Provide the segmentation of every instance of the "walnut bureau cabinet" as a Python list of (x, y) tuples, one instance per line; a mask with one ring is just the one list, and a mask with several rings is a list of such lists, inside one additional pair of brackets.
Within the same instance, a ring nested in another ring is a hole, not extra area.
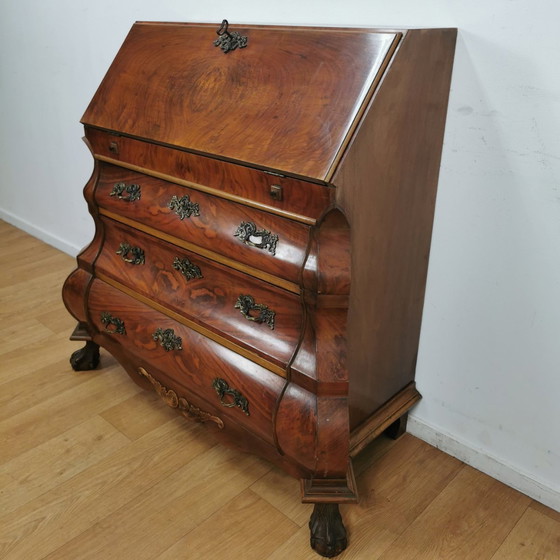
[(156, 391), (168, 405), (187, 418), (201, 422), (222, 441), (265, 458), (301, 480), (302, 501), (314, 505), (310, 523), (312, 547), (322, 556), (334, 557), (348, 545), (338, 505), (358, 501), (351, 459), (381, 432), (403, 433), (409, 408), (420, 398), (414, 380), (435, 200), (456, 35), (455, 29), (401, 30), (234, 25), (138, 22), (133, 26), (84, 115), (85, 137), (96, 165), (84, 193), (97, 229), (93, 240), (78, 257), (78, 265), (63, 287), (65, 305), (78, 322), (71, 339), (86, 342), (70, 359), (75, 370), (96, 368), (101, 346), (114, 355), (137, 384)]

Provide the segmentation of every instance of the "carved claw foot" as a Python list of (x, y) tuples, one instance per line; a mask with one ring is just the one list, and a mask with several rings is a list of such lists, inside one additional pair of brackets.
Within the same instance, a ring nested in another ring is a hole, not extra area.
[(75, 351), (71, 356), (70, 361), (72, 368), (76, 371), (84, 371), (96, 369), (98, 367), (100, 354), (99, 353), (99, 346), (95, 343), (91, 341), (87, 341), (85, 346), (79, 350)]
[(328, 503), (326, 504), (315, 504), (313, 512), (310, 519), (309, 526), (311, 534), (310, 541), (311, 547), (319, 554), (324, 557), (331, 558), (336, 556), (346, 549), (347, 545), (347, 540), (346, 531), (339, 510), (339, 505)]

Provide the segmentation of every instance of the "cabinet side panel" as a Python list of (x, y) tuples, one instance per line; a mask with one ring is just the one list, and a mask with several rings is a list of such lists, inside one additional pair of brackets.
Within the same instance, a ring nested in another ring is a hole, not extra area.
[(396, 393), (413, 380), (420, 329), (435, 201), (456, 34), (454, 29), (408, 31), (333, 179), (337, 189), (337, 202), (347, 215), (351, 228), (352, 263), (348, 329), (348, 364), (350, 375), (350, 419), (352, 429), (362, 422)]

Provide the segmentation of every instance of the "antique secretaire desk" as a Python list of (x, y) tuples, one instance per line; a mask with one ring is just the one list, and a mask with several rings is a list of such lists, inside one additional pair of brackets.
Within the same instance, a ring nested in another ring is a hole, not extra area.
[(456, 32), (450, 29), (388, 30), (232, 25), (218, 24), (135, 23), (83, 117), (86, 139), (96, 166), (84, 192), (97, 229), (92, 243), (78, 256), (78, 267), (65, 283), (62, 297), (78, 324), (72, 338), (87, 344), (70, 359), (75, 370), (97, 367), (101, 345), (114, 355), (138, 384), (156, 390), (166, 403), (184, 416), (203, 423), (223, 441), (262, 456), (301, 480), (302, 501), (315, 504), (310, 523), (312, 546), (323, 556), (334, 556), (346, 547), (346, 535), (337, 504), (357, 501), (351, 459), (382, 431), (403, 432), (408, 409), (420, 398), (414, 379), (436, 191)]

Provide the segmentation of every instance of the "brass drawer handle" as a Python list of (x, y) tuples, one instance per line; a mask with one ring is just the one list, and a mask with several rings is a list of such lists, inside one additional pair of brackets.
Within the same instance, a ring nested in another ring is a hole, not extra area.
[(126, 331), (124, 321), (118, 318), (113, 316), (108, 312), (101, 312), (101, 321), (105, 328), (105, 333), (113, 334), (126, 335)]
[(238, 237), (241, 242), (249, 246), (267, 250), (274, 256), (279, 238), (277, 234), (273, 234), (269, 231), (264, 229), (258, 231), (256, 224), (252, 222), (241, 222), (233, 236)]
[(199, 278), (203, 278), (201, 270), (198, 266), (194, 264), (186, 257), (181, 259), (179, 257), (175, 257), (173, 264), (173, 268), (177, 270), (183, 274), (187, 281)]
[(215, 422), (219, 429), (224, 429), (224, 423), (219, 417), (215, 416), (208, 412), (202, 410), (188, 402), (184, 397), (179, 397), (175, 391), (164, 386), (143, 368), (139, 366), (138, 373), (148, 379), (155, 389), (159, 396), (163, 399), (166, 404), (172, 408), (178, 409), (183, 416), (188, 419), (192, 419), (198, 422), (203, 423), (210, 421)]
[(139, 247), (132, 246), (129, 244), (124, 242), (119, 245), (119, 248), (116, 252), (116, 254), (120, 255), (123, 261), (135, 265), (140, 265), (145, 263), (145, 257), (143, 249)]
[[(247, 320), (265, 324), (272, 330), (274, 330), (276, 312), (270, 309), (266, 305), (262, 304), (256, 303), (253, 297), (249, 295), (240, 295), (237, 300), (234, 307), (235, 309), (239, 309), (241, 313)], [(259, 315), (251, 315), (251, 311), (257, 311)]]
[(162, 347), (167, 351), (174, 350), (182, 350), (182, 338), (175, 335), (173, 329), (164, 329), (158, 328), (152, 335), (153, 340), (159, 342)]
[(181, 220), (184, 220), (184, 218), (189, 218), (193, 215), (198, 217), (200, 214), (200, 209), (199, 204), (191, 201), (189, 195), (185, 195), (180, 198), (174, 195), (168, 204), (168, 208), (172, 210), (178, 215)]
[(249, 417), (250, 414), (248, 409), (249, 405), (248, 401), (238, 390), (230, 388), (228, 384), (224, 379), (218, 378), (213, 380), (212, 386), (215, 390), (219, 398), (222, 405), (229, 408), (238, 407)]
[(136, 184), (131, 184), (127, 185), (123, 181), (115, 184), (109, 196), (117, 198), (126, 202), (135, 202), (141, 198), (141, 189), (140, 185)]

